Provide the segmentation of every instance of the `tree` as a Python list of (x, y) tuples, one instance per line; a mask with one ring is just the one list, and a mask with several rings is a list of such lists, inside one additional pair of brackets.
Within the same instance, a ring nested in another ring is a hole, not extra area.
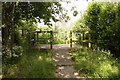
[(84, 17), (85, 21), (84, 19), (85, 22), (84, 22), (86, 26), (88, 26), (92, 32), (92, 39), (97, 46), (98, 46), (105, 49), (112, 50), (110, 51), (116, 55), (119, 55), (120, 49), (120, 37), (119, 39), (120, 35), (119, 37), (120, 30), (120, 26), (118, 26), (118, 3), (112, 3), (108, 2), (104, 3), (96, 3), (98, 2), (90, 4), (86, 13)]
[[(13, 3), (3, 3), (2, 8), (3, 6), (2, 11), (2, 15), (3, 13), (2, 18), (2, 22), (5, 26), (2, 30), (2, 40), (3, 38), (2, 42), (3, 40), (3, 45), (6, 45), (4, 46), (9, 47), (11, 45), (12, 46), (13, 35), (12, 37), (13, 33), (14, 23), (14, 16), (15, 4)], [(10, 45), (10, 43), (11, 43), (11, 44)], [(11, 48), (12, 48), (12, 47), (11, 46)]]
[(40, 17), (39, 18), (44, 20), (45, 24), (48, 24), (49, 26), (50, 19), (53, 19), (54, 21), (58, 21), (55, 17), (56, 14), (58, 14), (62, 13), (62, 9), (61, 5), (57, 2), (17, 2), (19, 3), (15, 2), (3, 2), (2, 5), (2, 24), (6, 26), (2, 29), (3, 45), (10, 47), (11, 46), (12, 48), (14, 38), (13, 36), (15, 27), (19, 26), (21, 25), (20, 21), (23, 20), (29, 21), (30, 23), (35, 22), (36, 22), (35, 19), (36, 17)]

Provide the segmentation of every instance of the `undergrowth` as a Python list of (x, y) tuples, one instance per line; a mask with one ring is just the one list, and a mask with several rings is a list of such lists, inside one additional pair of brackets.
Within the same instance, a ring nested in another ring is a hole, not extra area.
[(54, 71), (56, 67), (55, 63), (52, 61), (52, 56), (50, 51), (48, 50), (44, 50), (36, 51), (28, 50), (30, 51), (26, 53), (25, 51), (21, 58), (19, 62), (16, 64), (12, 64), (4, 65), (3, 63), (3, 78), (48, 78), (55, 77), (54, 72), (56, 71)]
[(119, 75), (120, 77), (120, 64), (118, 59), (117, 58), (113, 58), (111, 53), (106, 51), (94, 50), (96, 51), (89, 50), (82, 48), (78, 50), (72, 50), (72, 58), (75, 64), (75, 67), (82, 76), (89, 78), (112, 78), (110, 79), (120, 78)]

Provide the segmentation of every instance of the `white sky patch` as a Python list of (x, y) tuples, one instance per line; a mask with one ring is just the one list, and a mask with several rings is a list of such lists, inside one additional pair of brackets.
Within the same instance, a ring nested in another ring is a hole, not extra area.
[[(87, 0), (89, 1), (84, 0), (80, 0), (76, 1), (75, 0), (71, 0), (71, 3), (66, 4), (68, 3), (66, 2), (60, 2), (63, 8), (66, 8), (64, 9), (68, 10), (68, 15), (70, 18), (71, 19), (67, 22), (64, 22), (60, 23), (62, 22), (58, 22), (54, 23), (53, 21), (50, 22), (54, 25), (57, 25), (61, 27), (71, 27), (71, 25), (79, 19), (80, 19), (81, 14), (82, 12), (82, 16), (85, 11), (86, 9), (87, 11), (88, 3), (92, 1), (93, 0)], [(73, 7), (75, 7), (76, 6), (75, 10), (77, 10), (78, 12), (77, 16), (73, 16), (73, 13), (74, 9), (72, 12), (71, 9)], [(39, 22), (38, 25), (39, 28), (44, 25), (44, 23), (42, 20), (40, 24)], [(57, 16), (56, 17), (57, 19)]]
[(96, 2), (116, 2), (120, 1), (120, 0), (93, 0)]
[(40, 24), (37, 18), (36, 21), (37, 19), (37, 27), (40, 28), (44, 26), (44, 22), (43, 19), (40, 19)]
[[(70, 21), (69, 21), (66, 23), (69, 28), (73, 23), (79, 19), (80, 19), (81, 15), (83, 15), (83, 14), (85, 11), (86, 9), (87, 11), (88, 3), (92, 1), (91, 0), (87, 1), (85, 0), (73, 1), (75, 0), (71, 1), (72, 2), (67, 4), (66, 2), (59, 2), (63, 5), (61, 6), (68, 10), (68, 16), (70, 16)], [(73, 11), (71, 11), (72, 6), (73, 7), (76, 6), (75, 10), (79, 11), (78, 12), (78, 15), (77, 16), (73, 16)]]

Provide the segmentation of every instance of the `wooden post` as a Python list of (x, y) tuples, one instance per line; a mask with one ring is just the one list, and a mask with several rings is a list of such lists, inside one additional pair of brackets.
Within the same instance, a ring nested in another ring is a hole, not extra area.
[(53, 43), (53, 31), (50, 31), (50, 37), (51, 35), (50, 40), (50, 49), (54, 48), (53, 47), (52, 45)]
[(33, 35), (31, 39), (33, 40), (31, 40), (32, 42), (33, 47), (35, 43), (35, 33), (33, 31)]
[(28, 32), (27, 35), (28, 43), (30, 47), (31, 45), (31, 39), (30, 32)]
[(24, 34), (24, 29), (22, 29), (22, 33), (21, 35), (23, 38)]
[(70, 31), (70, 48), (72, 48), (72, 31)]
[(83, 39), (84, 41), (85, 32), (83, 32)]
[(36, 38), (35, 33), (33, 33), (34, 35), (34, 44), (35, 46)]
[(82, 45), (81, 44), (81, 35), (79, 31), (78, 34), (79, 34), (78, 38), (79, 36), (78, 41), (79, 39), (78, 44)]
[[(65, 37), (65, 42), (67, 45), (67, 35)], [(65, 31), (66, 35), (67, 33), (67, 31)]]
[(89, 35), (88, 46), (90, 50), (91, 47), (91, 36), (89, 31)]
[(36, 43), (38, 43), (38, 31), (37, 34), (37, 38)]
[(83, 39), (84, 33), (82, 31), (81, 36), (81, 44), (83, 48)]
[(32, 44), (34, 47), (35, 41), (35, 33), (34, 32), (31, 34), (34, 34), (31, 39), (32, 39)]

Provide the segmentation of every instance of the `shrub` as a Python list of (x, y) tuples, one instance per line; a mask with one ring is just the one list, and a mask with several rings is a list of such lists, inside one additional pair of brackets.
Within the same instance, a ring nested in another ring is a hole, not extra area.
[(90, 29), (92, 33), (92, 39), (95, 44), (100, 47), (111, 51), (111, 53), (112, 53), (118, 57), (119, 54), (120, 56), (119, 52), (120, 54), (120, 40), (119, 36), (120, 38), (119, 32), (120, 34), (120, 25), (119, 27), (118, 23), (120, 19), (117, 17), (119, 17), (118, 14), (118, 7), (120, 7), (120, 5), (119, 5), (116, 3), (112, 3), (108, 2), (104, 3), (96, 3), (98, 2), (90, 4), (86, 13), (84, 17), (84, 21), (83, 23), (90, 28)]
[(21, 42), (20, 34), (17, 30), (15, 31), (14, 32), (14, 43), (19, 46), (20, 46)]
[(13, 57), (20, 57), (23, 53), (23, 48), (20, 46), (14, 46), (13, 49)]
[(14, 46), (11, 51), (9, 47), (7, 47), (3, 46), (2, 49), (3, 56), (2, 54), (3, 58), (3, 63), (6, 64), (10, 64), (15, 63), (19, 60), (23, 53), (23, 48), (20, 46)]

